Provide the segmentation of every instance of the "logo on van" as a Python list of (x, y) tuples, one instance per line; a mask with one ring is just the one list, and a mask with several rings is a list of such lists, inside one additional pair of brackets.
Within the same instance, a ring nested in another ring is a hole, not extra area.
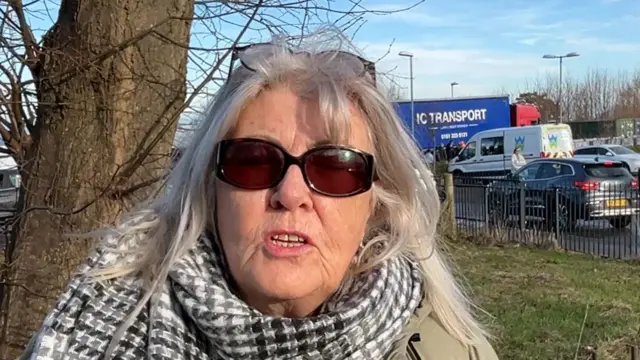
[(514, 142), (515, 140), (515, 148), (520, 150), (521, 151), (525, 150), (524, 149), (524, 145), (525, 137), (523, 136), (517, 136), (519, 137), (515, 137)]
[(558, 143), (558, 139), (557, 135), (555, 135), (549, 134), (548, 136), (549, 144), (550, 148), (557, 148)]

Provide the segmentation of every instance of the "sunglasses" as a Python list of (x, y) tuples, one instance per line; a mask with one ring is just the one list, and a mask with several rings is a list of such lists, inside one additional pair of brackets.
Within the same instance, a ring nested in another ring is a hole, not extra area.
[(324, 145), (310, 149), (303, 154), (297, 157), (290, 154), (282, 147), (266, 140), (250, 138), (241, 138), (220, 141), (217, 146), (215, 174), (222, 181), (238, 188), (249, 190), (261, 190), (275, 187), (283, 180), (290, 166), (295, 165), (300, 167), (305, 182), (309, 188), (318, 193), (332, 197), (345, 197), (354, 196), (368, 191), (376, 179), (373, 155), (353, 148), (333, 145)]
[[(231, 64), (230, 68), (233, 69), (233, 65), (235, 61), (239, 60), (242, 66), (254, 72), (260, 61), (284, 53), (316, 57), (327, 62), (320, 61), (320, 63), (327, 63), (331, 61), (331, 69), (321, 69), (325, 72), (330, 72), (340, 78), (347, 78), (351, 76), (363, 76), (368, 72), (374, 84), (376, 80), (375, 73), (375, 63), (365, 59), (360, 56), (345, 51), (333, 50), (313, 53), (302, 51), (297, 52), (289, 48), (271, 43), (258, 43), (234, 48), (232, 52)], [(338, 67), (333, 65), (339, 64)]]

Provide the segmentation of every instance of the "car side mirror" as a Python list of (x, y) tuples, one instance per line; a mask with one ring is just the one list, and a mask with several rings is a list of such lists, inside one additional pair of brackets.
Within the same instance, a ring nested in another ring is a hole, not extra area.
[(514, 181), (512, 182), (518, 183), (523, 181), (522, 177), (518, 174), (509, 174), (509, 180)]
[(606, 154), (604, 155), (609, 156), (613, 156), (615, 155), (611, 152), (606, 152)]

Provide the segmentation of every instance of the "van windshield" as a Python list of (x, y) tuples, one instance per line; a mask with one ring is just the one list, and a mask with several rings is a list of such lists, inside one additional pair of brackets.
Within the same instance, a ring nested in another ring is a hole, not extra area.
[(460, 161), (469, 159), (475, 157), (476, 153), (476, 143), (477, 142), (473, 141), (468, 143), (466, 147), (461, 151), (458, 157)]

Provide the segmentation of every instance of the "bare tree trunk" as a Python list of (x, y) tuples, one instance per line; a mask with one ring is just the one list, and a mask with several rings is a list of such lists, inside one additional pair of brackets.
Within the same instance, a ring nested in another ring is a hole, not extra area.
[(175, 129), (172, 125), (185, 99), (187, 50), (194, 7), (193, 0), (63, 0), (56, 24), (45, 37), (37, 79), (38, 107), (36, 127), (31, 135), (33, 142), (24, 155), (23, 179), (25, 186), (24, 211), (17, 224), (17, 238), (9, 252), (11, 265), (8, 287), (5, 291), (0, 338), (0, 359), (15, 358), (35, 331), (91, 245), (85, 240), (65, 240), (63, 234), (82, 233), (110, 223), (133, 202), (149, 195), (151, 187), (142, 186), (161, 176), (167, 163), (169, 153)]

